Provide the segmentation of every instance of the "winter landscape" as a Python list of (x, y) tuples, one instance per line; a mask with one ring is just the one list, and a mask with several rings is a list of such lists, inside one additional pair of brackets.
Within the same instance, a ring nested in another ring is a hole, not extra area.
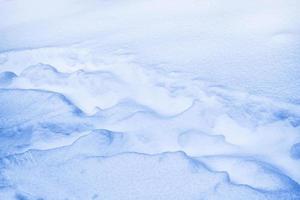
[(94, 0), (0, 0), (0, 200), (300, 200), (300, 1), (296, 0)]

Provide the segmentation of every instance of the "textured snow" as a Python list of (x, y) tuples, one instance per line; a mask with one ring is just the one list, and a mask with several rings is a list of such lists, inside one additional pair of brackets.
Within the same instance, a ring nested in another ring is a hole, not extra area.
[(0, 0), (0, 200), (52, 200), (111, 199), (122, 200), (143, 199), (192, 200), (196, 199), (219, 200), (296, 200), (300, 199), (300, 70), (299, 63), (300, 3), (296, 0), (230, 1), (212, 0), (195, 1), (191, 0), (136, 0), (114, 1), (92, 0), (83, 1), (75, 0)]

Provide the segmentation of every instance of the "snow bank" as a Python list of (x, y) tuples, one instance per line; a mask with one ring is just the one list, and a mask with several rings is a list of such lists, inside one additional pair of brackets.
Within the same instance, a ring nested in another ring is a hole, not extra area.
[(13, 191), (12, 195), (35, 199), (103, 199), (193, 199), (289, 199), (296, 199), (300, 195), (293, 192), (286, 192), (276, 193), (259, 191), (243, 185), (237, 185), (230, 183), (226, 174), (210, 172), (202, 163), (191, 159), (182, 153), (166, 153), (159, 155), (146, 155), (134, 153), (126, 154), (110, 157), (78, 156), (73, 158), (58, 156), (54, 156), (55, 152), (34, 152), (34, 151), (15, 157), (3, 159), (4, 166), (1, 170), (1, 175), (7, 178), (7, 185), (14, 185), (17, 183), (17, 188), (11, 187)]

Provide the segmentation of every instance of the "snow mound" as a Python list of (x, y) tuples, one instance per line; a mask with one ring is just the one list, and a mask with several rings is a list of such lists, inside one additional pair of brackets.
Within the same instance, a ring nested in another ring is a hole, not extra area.
[(57, 118), (70, 117), (75, 116), (82, 115), (82, 111), (75, 106), (67, 99), (63, 95), (56, 93), (38, 90), (31, 90), (9, 89), (0, 89), (0, 124), (1, 128), (7, 128), (26, 123), (30, 121), (46, 121), (50, 122), (54, 118), (59, 119)]
[(275, 191), (279, 190), (282, 191), (286, 191), (287, 193), (295, 191), (300, 191), (300, 185), (296, 182), (285, 175), (278, 169), (272, 166), (267, 163), (262, 162), (250, 157), (218, 156), (210, 156), (206, 157), (200, 158), (198, 159), (205, 162), (207, 166), (216, 171), (226, 171), (229, 175), (232, 181), (240, 184), (251, 185), (251, 187), (261, 190), (271, 191)]
[(45, 144), (45, 146), (50, 145), (51, 147), (51, 140), (57, 141), (62, 137), (66, 137), (72, 133), (72, 137), (79, 133), (84, 131), (92, 125), (85, 119), (85, 114), (75, 106), (70, 101), (60, 94), (46, 91), (36, 90), (6, 89), (0, 89), (0, 139), (1, 137), (0, 146), (1, 146), (0, 155), (5, 154), (11, 154), (19, 151), (23, 151), (41, 142)]
[[(12, 195), (35, 199), (125, 199), (222, 199), (294, 199), (299, 195), (296, 191), (288, 193), (276, 193), (259, 191), (243, 185), (237, 185), (230, 183), (226, 174), (211, 172), (201, 163), (188, 157), (182, 153), (167, 153), (156, 155), (147, 155), (135, 153), (122, 154), (110, 157), (88, 156), (81, 156), (70, 158), (66, 157), (56, 156), (51, 159), (51, 152), (36, 152), (32, 151), (24, 154), (12, 157), (8, 157), (2, 160), (1, 176), (5, 178), (6, 184), (2, 188), (10, 187), (13, 191)], [(13, 186), (17, 183), (17, 187)]]

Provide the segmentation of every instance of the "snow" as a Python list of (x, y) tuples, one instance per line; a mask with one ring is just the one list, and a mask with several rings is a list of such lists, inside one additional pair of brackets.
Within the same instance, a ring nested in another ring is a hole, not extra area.
[(176, 199), (185, 200), (204, 199), (215, 200), (250, 199), (295, 200), (300, 199), (300, 113), (299, 21), (300, 5), (297, 0), (229, 1), (213, 0), (150, 0), (101, 1), (95, 0), (80, 1), (76, 0), (0, 0), (0, 199), (14, 200), (112, 199)]
[[(223, 173), (215, 173), (211, 172), (200, 162), (191, 159), (182, 153), (165, 153), (158, 155), (146, 155), (134, 153), (128, 153), (110, 157), (86, 156), (68, 157), (68, 154), (59, 155), (59, 149), (49, 152), (28, 152), (23, 157), (7, 158), (2, 173), (11, 180), (13, 184), (18, 183), (17, 193), (20, 195), (35, 199), (64, 199), (68, 198), (73, 199), (152, 199), (231, 199), (238, 194), (240, 199), (287, 199), (291, 195), (286, 192), (282, 192), (281, 196), (277, 196), (276, 193), (268, 192), (263, 193), (246, 186), (233, 184), (229, 182), (228, 177)], [(21, 192), (25, 191), (29, 194), (33, 194), (36, 196), (30, 196)], [(232, 190), (234, 192), (226, 192)]]
[(295, 159), (300, 159), (300, 143), (296, 143), (298, 144), (294, 144), (291, 148), (290, 151), (291, 157), (293, 157)]

